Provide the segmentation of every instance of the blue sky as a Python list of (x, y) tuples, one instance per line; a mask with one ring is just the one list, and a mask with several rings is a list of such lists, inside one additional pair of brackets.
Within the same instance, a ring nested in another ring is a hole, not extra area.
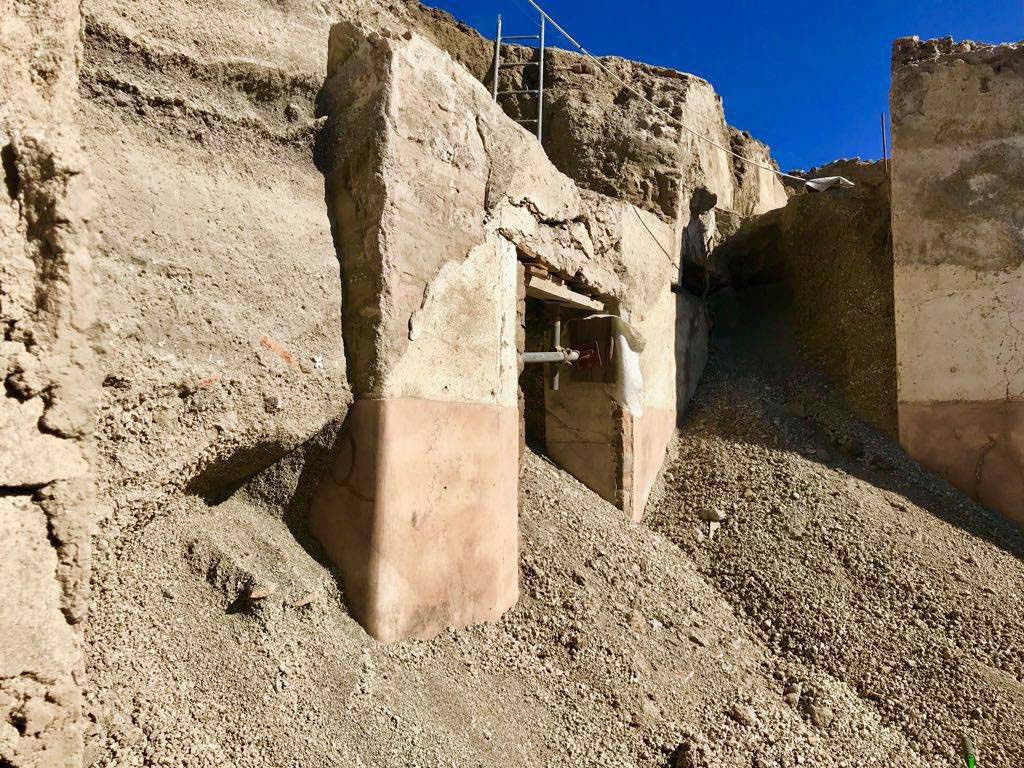
[[(548, 12), (594, 54), (615, 54), (693, 73), (708, 79), (724, 99), (727, 121), (769, 143), (783, 169), (806, 168), (842, 157), (878, 158), (881, 154), (880, 113), (888, 109), (890, 43), (897, 37), (915, 34), (923, 38), (946, 36), (989, 42), (1024, 41), (1024, 0), (722, 0), (700, 3), (690, 0), (539, 0)], [(531, 33), (537, 18), (524, 0), (424, 0), (428, 4), (440, 7), (492, 37), (497, 13), (502, 13), (509, 33)], [(552, 44), (570, 46), (555, 34)]]

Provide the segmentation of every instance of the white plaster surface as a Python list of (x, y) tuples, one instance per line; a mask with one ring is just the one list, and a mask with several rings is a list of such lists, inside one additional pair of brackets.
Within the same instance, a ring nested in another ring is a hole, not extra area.
[(1024, 264), (1013, 271), (994, 273), (979, 272), (963, 266), (945, 264), (941, 265), (903, 265), (895, 273), (897, 334), (900, 340), (899, 381), (901, 399), (906, 402), (979, 401), (1024, 398)]
[(517, 255), (513, 244), (492, 233), (485, 242), (473, 248), (464, 262), (446, 262), (430, 285), (423, 306), (410, 319), (409, 343), (395, 362), (382, 390), (383, 398), (418, 398), (449, 402), (492, 404), (515, 407), (518, 401), (518, 376), (516, 338), (517, 319), (516, 306)]

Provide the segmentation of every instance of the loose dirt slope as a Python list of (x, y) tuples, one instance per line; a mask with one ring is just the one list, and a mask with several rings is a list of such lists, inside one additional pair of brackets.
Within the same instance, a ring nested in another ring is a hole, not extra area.
[[(729, 297), (720, 300), (716, 353), (679, 442), (678, 454), (659, 497), (649, 504), (649, 524), (678, 544), (763, 642), (786, 660), (803, 665), (811, 679), (803, 681), (803, 712), (822, 698), (816, 679), (831, 678), (908, 739), (921, 754), (954, 765), (960, 734), (972, 735), (985, 764), (1013, 768), (1024, 764), (1024, 540), (1020, 532), (912, 463), (889, 438), (855, 420), (833, 404), (841, 398), (778, 353), (771, 340), (782, 335), (761, 316), (728, 310)], [(709, 542), (704, 517), (728, 516), (717, 536)], [(842, 706), (826, 703), (838, 726), (848, 717)]]
[[(499, 624), (446, 634), (433, 641), (378, 647), (346, 613), (329, 572), (296, 543), (294, 511), (302, 507), (309, 489), (299, 469), (313, 457), (294, 455), (217, 507), (185, 509), (161, 519), (122, 549), (117, 579), (105, 583), (101, 602), (121, 606), (121, 618), (99, 616), (92, 634), (95, 710), (99, 720), (90, 749), (96, 765), (419, 766), (665, 765), (670, 759), (683, 766), (817, 765), (924, 764), (898, 731), (883, 727), (872, 707), (826, 675), (813, 676), (826, 699), (843, 716), (826, 729), (808, 722), (782, 699), (787, 680), (813, 677), (799, 660), (781, 660), (752, 634), (677, 548), (645, 527), (630, 525), (618, 511), (532, 453), (526, 457), (522, 504), (524, 598), (514, 611)], [(236, 600), (248, 584), (278, 587), (264, 600)]]

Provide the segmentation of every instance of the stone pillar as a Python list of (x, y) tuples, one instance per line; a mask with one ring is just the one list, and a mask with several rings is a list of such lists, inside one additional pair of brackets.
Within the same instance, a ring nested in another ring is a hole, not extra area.
[(82, 760), (81, 690), (84, 680), (80, 624), (86, 616), (94, 490), (90, 444), (98, 386), (89, 336), (93, 329), (89, 227), (90, 199), (75, 125), (81, 20), (79, 3), (68, 0), (29, 0), (6, 5), (0, 16), (0, 157), (4, 184), (0, 185), (0, 356), (5, 386), (0, 407), (0, 766), (72, 766)]
[(332, 31), (327, 98), (331, 101), (328, 155), (327, 200), (342, 266), (344, 335), (350, 383), (355, 394), (334, 465), (321, 484), (311, 512), (312, 531), (342, 571), (349, 608), (371, 635), (384, 642), (434, 635), (443, 629), (497, 618), (518, 599), (518, 470), (519, 464), (517, 258), (515, 246), (486, 226), (484, 204), (489, 176), (472, 98), (477, 84), (449, 58), (421, 40), (362, 35), (346, 24)]
[(520, 255), (617, 311), (636, 331), (637, 390), (628, 404), (600, 386), (593, 415), (585, 412), (583, 399), (570, 408), (569, 430), (585, 430), (591, 415), (599, 419), (606, 451), (594, 462), (595, 447), (581, 452), (583, 467), (547, 444), (553, 458), (637, 518), (641, 513), (675, 425), (675, 297), (670, 288), (678, 269), (675, 229), (651, 213), (579, 188), (554, 168), (534, 136), (507, 118), (485, 88), (447, 55), (414, 34), (366, 33), (344, 23), (333, 27), (322, 104), (329, 121), (318, 145), (343, 283), (343, 324), (349, 380), (355, 396), (335, 463), (319, 489), (311, 513), (311, 529), (342, 572), (350, 610), (375, 637), (389, 642), (497, 617), (516, 601), (518, 592), (517, 483), (519, 447), (518, 378)]
[(1024, 524), (1024, 45), (987, 46), (944, 39), (927, 41), (907, 37), (894, 43), (892, 101), (894, 157), (892, 186), (900, 440), (910, 455), (989, 507)]

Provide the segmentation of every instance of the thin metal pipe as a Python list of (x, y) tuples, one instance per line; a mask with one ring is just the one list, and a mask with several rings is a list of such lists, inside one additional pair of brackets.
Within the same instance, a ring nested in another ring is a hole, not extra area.
[(494, 99), (496, 102), (498, 98), (499, 76), (501, 67), (500, 56), (500, 52), (502, 41), (502, 17), (499, 13), (497, 20), (497, 26), (494, 53), (494, 69), (492, 93)]
[(593, 58), (596, 58), (571, 36), (549, 15), (544, 10), (535, 0), (527, 0), (541, 15), (542, 17), (547, 19), (568, 41), (587, 55)]
[(891, 127), (887, 113), (881, 113), (881, 122), (883, 153), (884, 166), (886, 171), (887, 176), (891, 175), (892, 169), (891, 155), (893, 154), (891, 144)]
[[(556, 316), (553, 327), (553, 345), (556, 350), (561, 349), (561, 326), (560, 311), (557, 305), (554, 309)], [(552, 377), (552, 388), (555, 392), (559, 390), (560, 374), (560, 370), (561, 366), (557, 366)]]
[(542, 141), (543, 133), (544, 99), (545, 63), (545, 43), (546, 21), (542, 13), (540, 24), (539, 74), (537, 117), (537, 136), (539, 141)]
[(539, 352), (527, 352), (523, 353), (523, 360), (524, 364), (552, 363), (569, 363), (577, 361), (581, 354), (575, 350), (559, 350), (561, 351)]
[(888, 152), (886, 132), (886, 126), (885, 115), (883, 112), (880, 117), (881, 128), (882, 146), (883, 161), (885, 162), (886, 168), (888, 165)]

